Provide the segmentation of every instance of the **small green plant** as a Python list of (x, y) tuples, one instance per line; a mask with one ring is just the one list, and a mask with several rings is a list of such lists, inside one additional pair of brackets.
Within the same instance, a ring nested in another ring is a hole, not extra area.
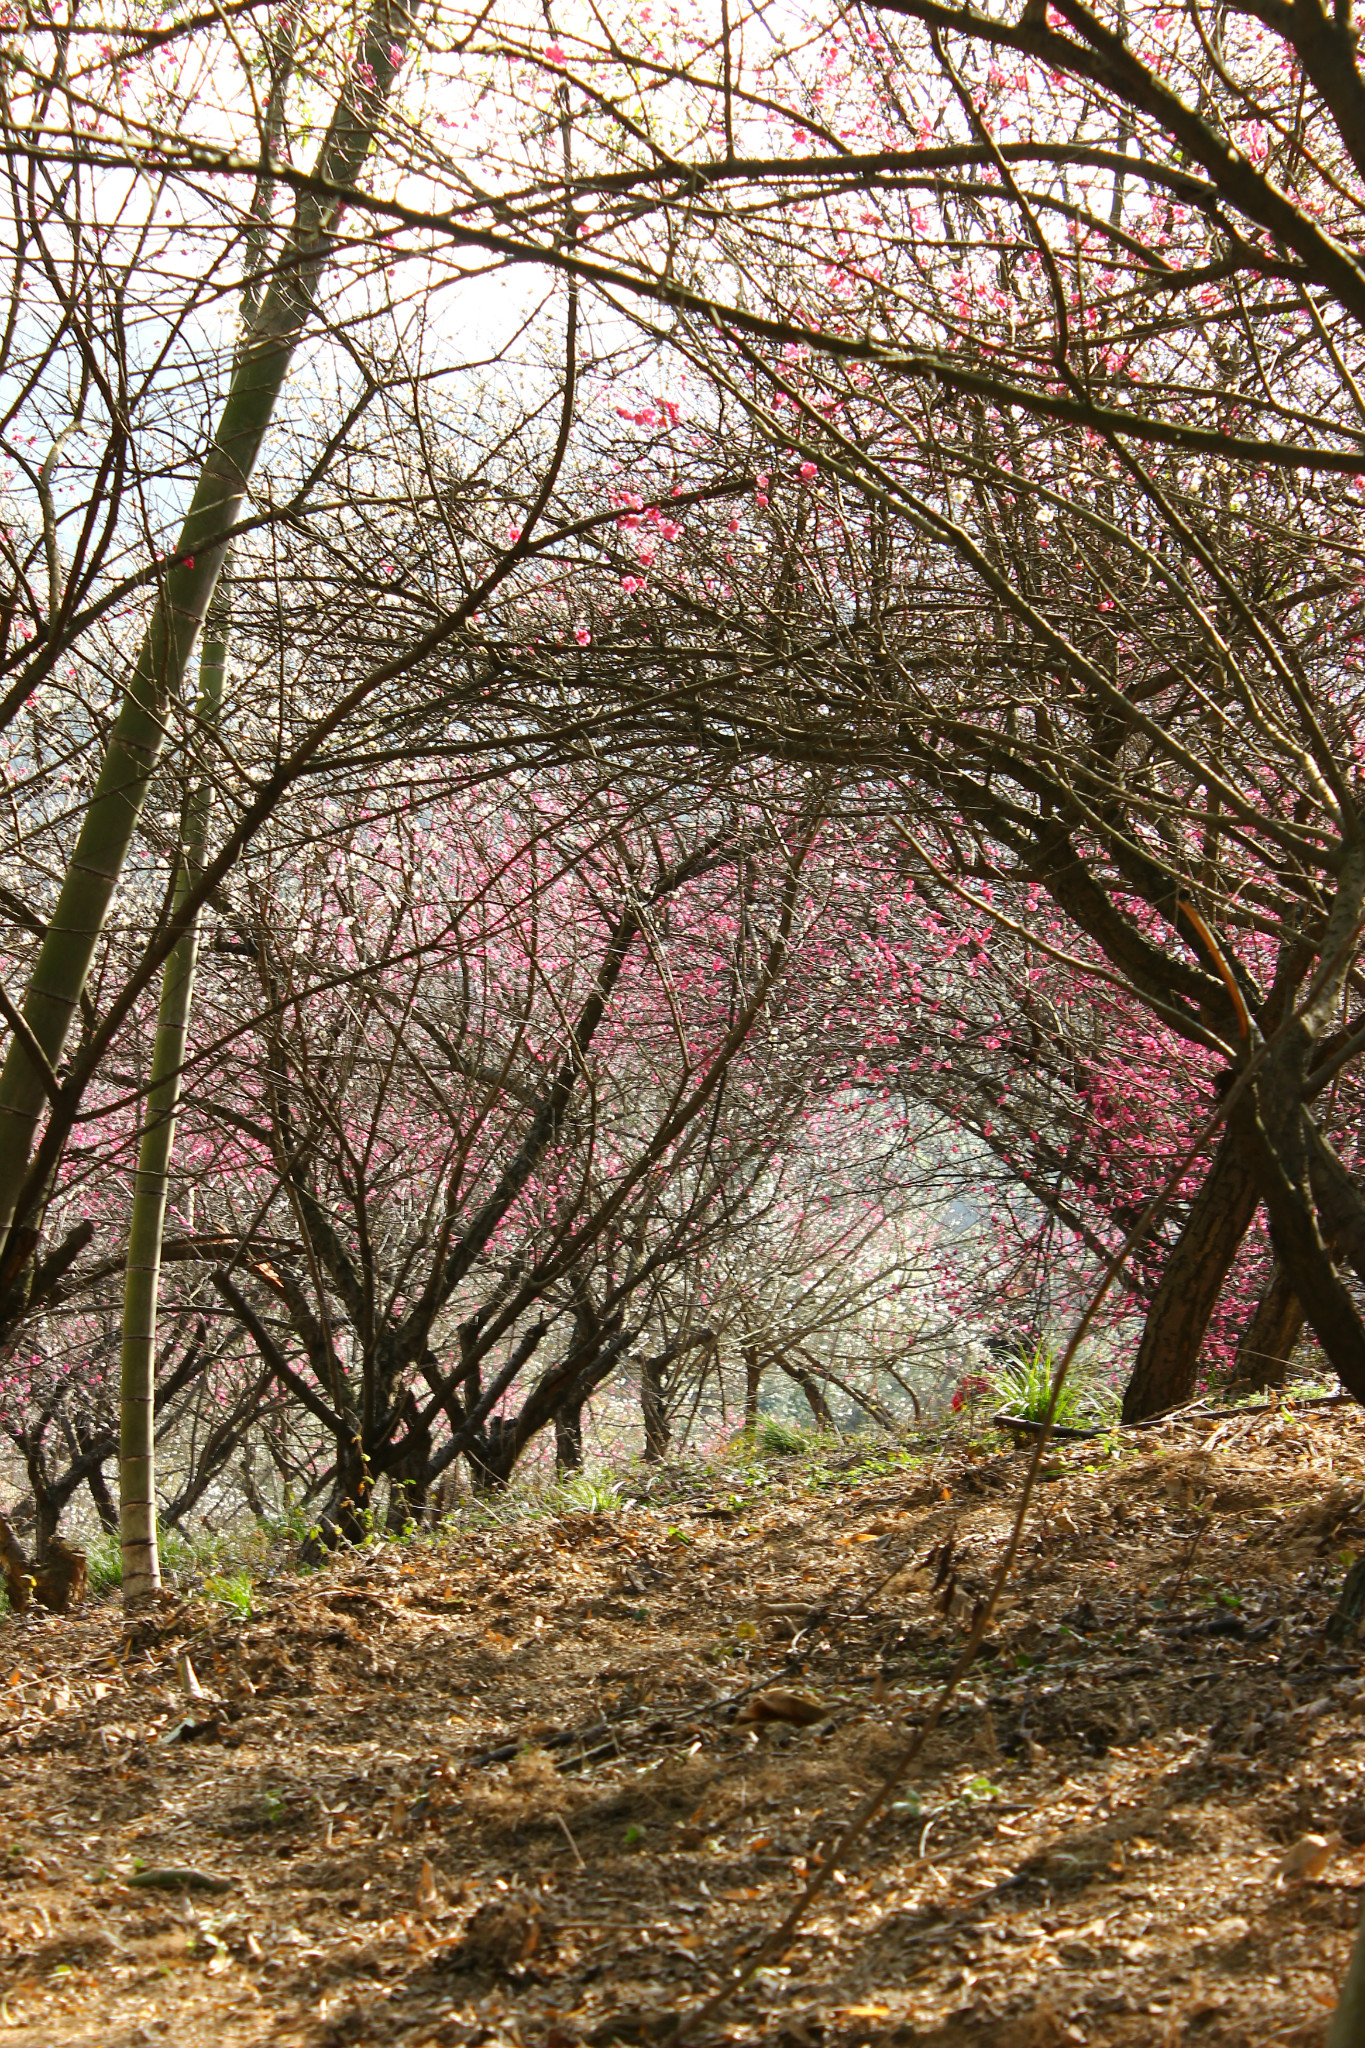
[(243, 1570), (234, 1574), (211, 1575), (204, 1580), (204, 1594), (237, 1613), (242, 1619), (250, 1618), (253, 1612), (253, 1585), (250, 1575)]
[(122, 1562), (120, 1542), (117, 1532), (102, 1530), (86, 1545), (88, 1582), (93, 1594), (106, 1595), (121, 1585), (122, 1575)]
[(764, 1454), (771, 1456), (803, 1456), (809, 1448), (809, 1441), (802, 1431), (773, 1417), (764, 1419), (760, 1437), (760, 1447)]
[[(1053, 1346), (1041, 1339), (1029, 1353), (1021, 1351), (1005, 1362), (992, 1381), (992, 1394), (1006, 1412), (1023, 1420), (1041, 1422), (1047, 1417), (1057, 1361)], [(1084, 1381), (1077, 1378), (1074, 1362), (1059, 1394), (1052, 1420), (1057, 1427), (1083, 1427), (1090, 1418)]]
[(624, 1488), (620, 1482), (605, 1477), (579, 1473), (555, 1489), (559, 1501), (566, 1509), (593, 1514), (605, 1514), (617, 1512), (623, 1506)]

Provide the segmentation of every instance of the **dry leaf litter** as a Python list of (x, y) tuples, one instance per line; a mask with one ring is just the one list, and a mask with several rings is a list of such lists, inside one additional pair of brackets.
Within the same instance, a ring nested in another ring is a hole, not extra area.
[[(957, 1449), (878, 1470), (771, 1471), (761, 1486), (723, 1467), (662, 1474), (644, 1501), (614, 1513), (530, 1517), (341, 1557), (325, 1573), (260, 1582), (250, 1617), (186, 1599), (125, 1634), (116, 1603), (0, 1623), (0, 1822), (5, 1860), (0, 2038), (19, 2048), (175, 2043), (177, 2048), (491, 2048), (646, 2042), (722, 1983), (776, 1920), (935, 1692), (1007, 1540), (1026, 1457)], [(816, 2048), (921, 2042), (1023, 2048), (1066, 2043), (1321, 2043), (1365, 1885), (1365, 1678), (1360, 1650), (1323, 1633), (1345, 1567), (1365, 1545), (1365, 1415), (1326, 1411), (1176, 1423), (1122, 1439), (1118, 1457), (1085, 1443), (1050, 1454), (1019, 1566), (986, 1653), (888, 1813), (818, 1901), (793, 1948), (740, 1992), (702, 2039)]]

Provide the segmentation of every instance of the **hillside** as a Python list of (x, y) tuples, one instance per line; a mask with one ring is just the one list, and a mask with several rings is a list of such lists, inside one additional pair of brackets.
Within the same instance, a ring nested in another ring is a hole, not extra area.
[[(910, 1455), (674, 1470), (629, 1504), (550, 1515), (522, 1506), (428, 1539), (345, 1555), (327, 1572), (258, 1582), (249, 1615), (197, 1594), (125, 1637), (116, 1603), (3, 1622), (0, 1815), (9, 1854), (0, 2013), (14, 2048), (70, 2044), (309, 2048), (639, 2042), (708, 1994), (790, 1905), (797, 1885), (930, 1700), (1007, 1533), (1026, 1459), (961, 1442)], [(915, 2040), (947, 2044), (1320, 2042), (1365, 1886), (1362, 1660), (1322, 1634), (1343, 1567), (1365, 1539), (1365, 1422), (1345, 1408), (1183, 1421), (1051, 1457), (996, 1634), (890, 1812), (815, 1905), (799, 1940), (701, 2036), (806, 2048)], [(815, 1726), (743, 1726), (743, 1700), (771, 1686), (811, 1690), (830, 1710)], [(1279, 1874), (1285, 1854), (1308, 1832), (1344, 1838), (1320, 1877)], [(952, 1615), (941, 1613), (922, 1561), (951, 1535), (960, 1578)], [(186, 1651), (206, 1698), (185, 1693)], [(186, 1868), (222, 1889), (187, 1888)]]

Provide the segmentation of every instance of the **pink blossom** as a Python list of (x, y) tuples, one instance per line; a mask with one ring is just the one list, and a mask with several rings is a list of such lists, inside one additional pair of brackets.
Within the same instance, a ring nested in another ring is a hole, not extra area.
[(548, 46), (545, 53), (548, 61), (552, 64), (563, 67), (566, 62), (566, 57), (562, 47), (555, 41)]
[(802, 481), (808, 483), (814, 480), (818, 472), (816, 464), (807, 460), (800, 465), (799, 474)]
[(509, 525), (507, 531), (508, 543), (514, 545), (521, 540), (523, 530), (520, 526), (514, 525)]
[(575, 640), (580, 647), (587, 647), (591, 641), (591, 634), (588, 628), (580, 625), (575, 631)]

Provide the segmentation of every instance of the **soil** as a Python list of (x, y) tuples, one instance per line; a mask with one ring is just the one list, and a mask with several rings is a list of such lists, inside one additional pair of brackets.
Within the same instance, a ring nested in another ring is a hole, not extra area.
[[(5, 1858), (0, 2035), (19, 2048), (59, 2044), (455, 2048), (649, 2042), (716, 1989), (781, 1917), (846, 1818), (931, 1703), (1009, 1533), (1027, 1454), (956, 1442), (907, 1457), (665, 1471), (613, 1512), (467, 1514), (437, 1537), (345, 1554), (322, 1573), (258, 1581), (247, 1616), (198, 1594), (125, 1631), (116, 1602), (0, 1622), (0, 1852)], [(796, 2048), (939, 2044), (1321, 2043), (1365, 1888), (1365, 1678), (1360, 1651), (1324, 1631), (1346, 1565), (1365, 1542), (1365, 1415), (1344, 1409), (1188, 1421), (1050, 1455), (1015, 1577), (985, 1652), (885, 1816), (816, 1902), (796, 1941), (695, 2037)], [(811, 1726), (745, 1722), (745, 1702), (772, 1688), (812, 1695), (828, 1711)], [(952, 1574), (933, 1587), (950, 1536)]]

